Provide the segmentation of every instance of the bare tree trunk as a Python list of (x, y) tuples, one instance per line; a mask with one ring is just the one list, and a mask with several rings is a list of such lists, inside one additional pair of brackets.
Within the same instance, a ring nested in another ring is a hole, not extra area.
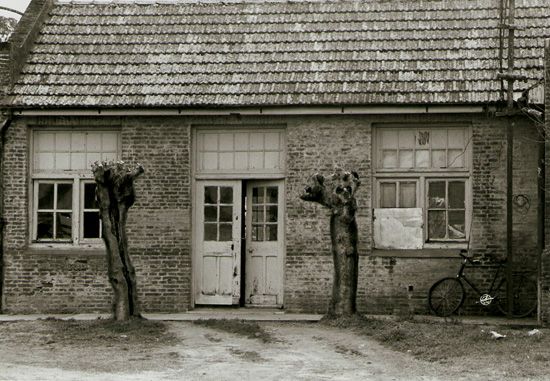
[(355, 192), (360, 183), (357, 173), (340, 171), (326, 179), (318, 174), (311, 177), (308, 185), (301, 196), (302, 200), (316, 202), (332, 210), (330, 227), (333, 261), (333, 285), (332, 296), (328, 311), (328, 315), (350, 315), (356, 313), (356, 299), (358, 275), (358, 260), (357, 245), (358, 231), (355, 216), (357, 205), (355, 197)]
[(133, 182), (136, 177), (143, 173), (143, 168), (139, 165), (131, 171), (123, 162), (111, 163), (95, 163), (92, 169), (96, 183), (96, 196), (100, 211), (100, 216), (103, 226), (102, 231), (103, 239), (106, 245), (108, 272), (108, 278), (114, 292), (113, 312), (115, 320), (127, 320), (131, 317), (141, 317), (139, 310), (137, 294), (137, 284), (135, 271), (129, 255), (126, 228), (128, 210), (133, 204), (135, 200), (135, 192)]

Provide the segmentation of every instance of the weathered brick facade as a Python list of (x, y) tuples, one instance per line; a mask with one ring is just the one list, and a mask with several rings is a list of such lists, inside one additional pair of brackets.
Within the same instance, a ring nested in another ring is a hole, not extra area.
[[(228, 129), (245, 125), (286, 125), (286, 256), (284, 272), (284, 307), (290, 311), (325, 311), (331, 290), (332, 260), (330, 253), (329, 213), (320, 207), (298, 199), (307, 177), (314, 172), (329, 173), (337, 166), (359, 171), (362, 183), (357, 195), (360, 209), (358, 214), (360, 263), (358, 301), (359, 310), (372, 313), (427, 312), (426, 297), (429, 286), (437, 279), (454, 273), (459, 263), (455, 252), (434, 249), (411, 253), (372, 251), (372, 125), (380, 123), (467, 123), (472, 125), (472, 175), (473, 205), (472, 250), (484, 260), (484, 266), (475, 276), (478, 280), (491, 279), (493, 268), (489, 259), (505, 256), (505, 192), (506, 120), (489, 115), (328, 116), (226, 117), (45, 117), (41, 118), (17, 117), (7, 132), (4, 186), (6, 229), (4, 245), (4, 289), (2, 307), (4, 312), (66, 312), (105, 311), (109, 309), (111, 291), (107, 279), (103, 249), (36, 249), (29, 242), (29, 128), (62, 127), (112, 127), (120, 129), (122, 138), (122, 159), (129, 162), (140, 161), (147, 171), (137, 182), (137, 202), (130, 212), (128, 226), (130, 251), (137, 271), (140, 300), (145, 311), (183, 311), (192, 307), (192, 130), (194, 125), (218, 125)], [(514, 249), (523, 266), (536, 266), (536, 200), (537, 152), (531, 145), (538, 135), (533, 126), (523, 119), (516, 119), (514, 158), (514, 195), (525, 195), (531, 206), (514, 209)], [(468, 302), (466, 311), (480, 312), (478, 307)]]
[(542, 302), (541, 311), (544, 319), (548, 321), (550, 314), (550, 217), (550, 196), (547, 192), (550, 187), (550, 145), (548, 142), (548, 135), (550, 131), (550, 106), (550, 39), (545, 42), (545, 89), (544, 93), (545, 97), (545, 130), (546, 134), (545, 145), (545, 203), (544, 207), (545, 211), (544, 232), (545, 232), (545, 246), (542, 254), (541, 285)]

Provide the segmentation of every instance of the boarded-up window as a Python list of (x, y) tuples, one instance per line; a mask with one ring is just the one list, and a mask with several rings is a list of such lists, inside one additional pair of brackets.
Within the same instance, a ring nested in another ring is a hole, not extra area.
[(285, 145), (285, 135), (283, 129), (261, 129), (239, 130), (202, 130), (198, 129), (196, 137), (196, 151), (197, 155), (196, 170), (198, 174), (219, 173), (284, 173), (285, 163), (284, 151)]
[(421, 208), (389, 208), (385, 209), (374, 209), (374, 238), (375, 248), (382, 249), (421, 249), (423, 246), (423, 217)]
[(429, 244), (431, 247), (444, 246), (449, 243), (466, 242), (468, 238), (469, 225), (471, 217), (470, 186), (470, 172), (469, 167), (471, 147), (471, 132), (468, 126), (449, 125), (445, 126), (403, 125), (375, 125), (374, 169), (375, 185), (374, 216), (374, 244), (376, 248), (408, 249), (419, 248)]

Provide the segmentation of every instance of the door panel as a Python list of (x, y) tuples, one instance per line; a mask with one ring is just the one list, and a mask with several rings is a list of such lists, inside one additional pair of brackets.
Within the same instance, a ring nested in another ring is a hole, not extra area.
[(216, 304), (225, 305), (238, 304), (240, 296), (240, 281), (241, 203), (241, 181), (197, 181), (196, 213), (195, 218), (196, 228), (195, 304)]
[(283, 293), (283, 277), (284, 229), (283, 218), (284, 214), (283, 205), (283, 181), (255, 181), (247, 183), (246, 250), (245, 302), (248, 305), (267, 306), (281, 306)]

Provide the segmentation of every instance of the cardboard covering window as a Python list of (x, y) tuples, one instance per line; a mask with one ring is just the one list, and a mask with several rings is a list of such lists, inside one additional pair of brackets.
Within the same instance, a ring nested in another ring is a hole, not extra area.
[(376, 249), (422, 249), (423, 245), (423, 217), (422, 208), (380, 208), (374, 210), (374, 244)]

